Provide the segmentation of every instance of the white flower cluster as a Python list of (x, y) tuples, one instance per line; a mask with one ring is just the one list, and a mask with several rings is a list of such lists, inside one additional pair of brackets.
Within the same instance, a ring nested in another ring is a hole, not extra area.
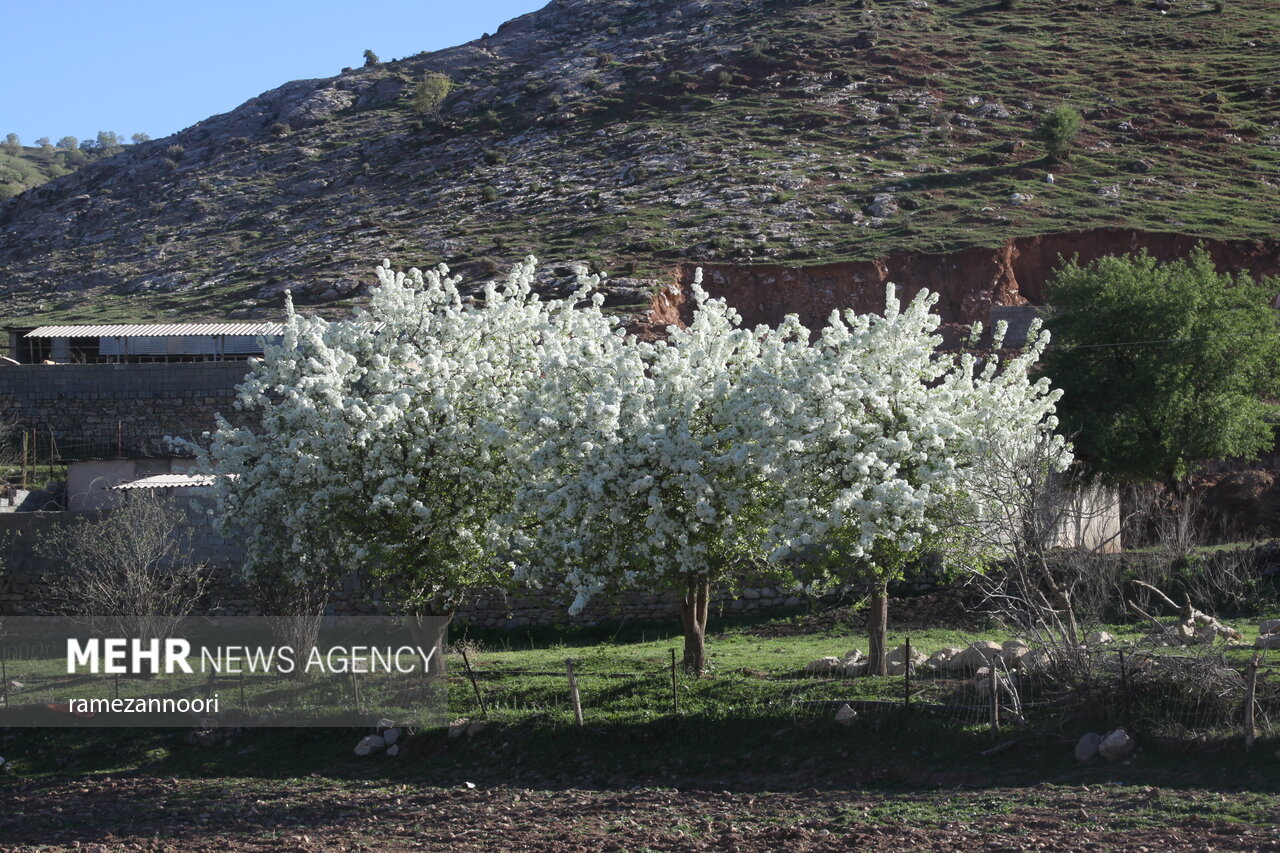
[(261, 426), (237, 428), (222, 420), (202, 458), (205, 469), (227, 475), (217, 479), (215, 514), (223, 529), (243, 538), (248, 572), (319, 571), (318, 561), (342, 561), (344, 570), (365, 564), (386, 577), (404, 604), (455, 604), (465, 589), (492, 579), (496, 560), (507, 551), (509, 511), (516, 484), (509, 456), (523, 444), (511, 435), (525, 388), (539, 381), (543, 352), (569, 340), (580, 342), (611, 333), (613, 323), (600, 312), (599, 298), (582, 308), (573, 307), (596, 281), (584, 278), (574, 300), (544, 301), (531, 291), (535, 260), (529, 257), (501, 286), (488, 286), (479, 305), (467, 303), (445, 266), (428, 272), (394, 273), (386, 262), (376, 270), (381, 285), (373, 290), (369, 310), (341, 323), (290, 313), (281, 346), (269, 348), (240, 389), (236, 407), (258, 414)]
[[(947, 526), (947, 513), (984, 517), (969, 487), (991, 472), (978, 463), (987, 447), (1031, 446), (1053, 430), (1055, 391), (1028, 376), (1040, 347), (1005, 362), (938, 356), (933, 298), (922, 295), (901, 311), (891, 289), (884, 317), (836, 314), (816, 338), (792, 316), (778, 329), (742, 329), (736, 312), (695, 285), (697, 308), (692, 324), (655, 343), (631, 341), (588, 293), (598, 280), (582, 276), (571, 299), (543, 301), (531, 292), (532, 257), (474, 305), (465, 303), (447, 269), (394, 274), (384, 262), (368, 312), (336, 324), (291, 313), (282, 346), (270, 349), (241, 389), (238, 406), (260, 414), (261, 426), (249, 430), (221, 422), (203, 461), (219, 473), (216, 510), (225, 528), (242, 530), (251, 568), (288, 565), (305, 574), (319, 557), (377, 566), (407, 603), (455, 602), (469, 586), (515, 578), (534, 585), (562, 575), (578, 609), (604, 586), (667, 586), (722, 577), (744, 562), (834, 546), (844, 560), (864, 559), (886, 543), (907, 552)], [(1054, 453), (1065, 466), (1067, 449), (1056, 439)]]

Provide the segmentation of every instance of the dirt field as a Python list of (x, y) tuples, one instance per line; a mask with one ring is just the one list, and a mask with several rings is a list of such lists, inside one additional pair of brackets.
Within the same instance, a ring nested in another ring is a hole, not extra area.
[(825, 851), (830, 850), (1261, 851), (1280, 850), (1280, 804), (1271, 796), (1107, 785), (1003, 788), (900, 793), (844, 791), (769, 793), (655, 790), (618, 791), (431, 788), (311, 779), (286, 781), (97, 779), (74, 782), (6, 782), (0, 789), (0, 849), (12, 852), (77, 850), (83, 853), (126, 851), (344, 851), (475, 850), (588, 851), (656, 850)]

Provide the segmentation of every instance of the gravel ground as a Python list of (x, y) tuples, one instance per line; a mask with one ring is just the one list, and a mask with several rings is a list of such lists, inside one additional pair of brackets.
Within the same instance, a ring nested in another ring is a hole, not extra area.
[(928, 850), (1161, 851), (1171, 850), (1280, 851), (1280, 801), (1271, 796), (1104, 785), (893, 792), (835, 791), (744, 793), (652, 789), (611, 791), (461, 787), (449, 789), (310, 779), (281, 781), (96, 778), (74, 781), (19, 781), (0, 785), (0, 849), (8, 852), (77, 850), (83, 853), (126, 851), (380, 851), (440, 850), (617, 851), (737, 850), (742, 851)]

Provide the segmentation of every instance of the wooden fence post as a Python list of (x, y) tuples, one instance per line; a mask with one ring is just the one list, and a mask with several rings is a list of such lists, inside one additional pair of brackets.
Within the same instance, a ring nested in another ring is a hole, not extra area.
[(478, 686), (477, 680), (471, 667), (465, 647), (460, 648), (467, 674), (472, 686), (484, 719), (488, 719), (487, 705)]
[(996, 661), (994, 655), (989, 664), (988, 671), (990, 723), (993, 741), (999, 737), (1000, 720), (999, 711), (999, 697), (998, 693), (999, 685), (998, 675), (996, 667)]
[(1245, 704), (1244, 711), (1244, 743), (1246, 752), (1252, 751), (1256, 738), (1256, 692), (1260, 652), (1255, 652), (1247, 668)]
[(584, 723), (579, 691), (571, 659), (566, 659), (566, 668), (570, 691), (570, 696), (576, 725), (582, 727)]
[(912, 655), (912, 649), (909, 635), (907, 635), (905, 643), (904, 674), (904, 709), (909, 709), (910, 705), (911, 695)]

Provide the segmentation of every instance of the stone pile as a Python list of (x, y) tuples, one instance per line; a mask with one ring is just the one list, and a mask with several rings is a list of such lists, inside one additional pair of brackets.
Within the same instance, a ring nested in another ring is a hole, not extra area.
[(1096, 733), (1087, 733), (1081, 737), (1075, 748), (1075, 757), (1079, 763), (1089, 763), (1100, 757), (1111, 762), (1129, 757), (1136, 750), (1136, 742), (1126, 729), (1116, 728), (1104, 736)]
[[(977, 641), (966, 647), (952, 646), (939, 649), (927, 655), (917, 647), (904, 644), (888, 653), (889, 675), (902, 676), (910, 665), (912, 672), (973, 676), (984, 671), (995, 661), (1009, 670), (1025, 671), (1044, 667), (1049, 661), (1045, 651), (1032, 651), (1026, 643), (1016, 638), (1000, 644), (992, 641)], [(858, 649), (852, 649), (842, 657), (829, 656), (813, 660), (802, 668), (804, 673), (823, 677), (851, 677), (865, 675), (867, 666), (866, 656)], [(1094, 643), (1112, 642), (1110, 635), (1102, 632), (1103, 639), (1095, 639)]]
[(398, 742), (403, 733), (403, 728), (395, 725), (394, 721), (387, 719), (380, 719), (377, 725), (377, 733), (363, 737), (356, 746), (354, 751), (357, 756), (363, 757), (373, 754), (383, 752), (390, 757), (394, 757), (399, 754), (400, 746)]

